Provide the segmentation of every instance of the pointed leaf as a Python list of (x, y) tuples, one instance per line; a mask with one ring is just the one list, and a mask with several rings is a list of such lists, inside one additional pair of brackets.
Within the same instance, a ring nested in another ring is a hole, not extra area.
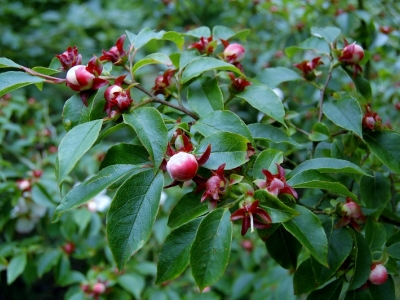
[(146, 150), (143, 146), (123, 143), (120, 143), (109, 148), (105, 156), (100, 165), (100, 170), (111, 165), (124, 164), (129, 164), (133, 165), (146, 164), (150, 163), (149, 160), (149, 155)]
[(245, 41), (247, 36), (250, 32), (250, 30), (248, 29), (242, 30), (238, 32), (236, 32), (230, 28), (224, 26), (218, 25), (213, 27), (213, 35), (214, 39), (222, 39), (226, 40), (233, 39), (240, 39)]
[(162, 53), (153, 53), (140, 60), (135, 63), (132, 69), (132, 73), (134, 73), (140, 68), (150, 64), (163, 64), (169, 67), (172, 66), (172, 62), (168, 56)]
[(343, 280), (340, 278), (319, 289), (313, 291), (308, 295), (307, 300), (339, 300), (339, 299), (343, 285)]
[[(144, 28), (134, 39), (132, 42), (135, 48), (135, 50), (137, 50), (144, 46), (152, 40), (168, 40), (174, 42), (177, 46), (177, 47), (181, 49), (184, 43), (184, 39), (182, 35), (180, 33), (174, 32), (166, 32), (162, 30), (163, 31), (156, 32), (152, 30), (149, 28)], [(133, 39), (133, 37), (128, 35), (128, 37)]]
[(301, 76), (297, 73), (291, 69), (283, 67), (277, 67), (273, 68), (267, 68), (263, 70), (257, 74), (256, 79), (270, 88), (274, 88), (278, 86), (280, 84), (284, 82), (300, 80), (303, 80)]
[(223, 95), (219, 87), (218, 82), (215, 78), (213, 79), (207, 77), (196, 80), (189, 85), (188, 90), (188, 102), (190, 106), (197, 114), (201, 116), (205, 116), (215, 111), (223, 110), (224, 106), (223, 100)]
[(208, 202), (206, 201), (202, 203), (200, 202), (202, 194), (200, 193), (191, 192), (184, 195), (178, 202), (174, 207), (171, 212), (168, 221), (168, 226), (171, 228), (175, 228), (193, 220), (194, 219), (207, 213), (208, 211)]
[(254, 162), (253, 169), (253, 177), (254, 179), (259, 178), (264, 180), (265, 176), (262, 172), (263, 169), (269, 170), (272, 174), (276, 174), (277, 172), (277, 168), (276, 164), (281, 164), (283, 161), (283, 152), (275, 149), (266, 149), (260, 153), (257, 157), (256, 161)]
[(103, 120), (95, 120), (82, 124), (78, 125), (71, 130), (65, 135), (60, 144), (58, 151), (58, 165), (57, 176), (59, 185), (63, 182), (79, 160), (93, 145), (95, 143), (100, 132)]
[(311, 259), (309, 258), (308, 258), (300, 264), (295, 273), (294, 272), (293, 280), (294, 294), (296, 295), (300, 295), (306, 293), (308, 293), (316, 289), (317, 287), (315, 284), (315, 276), (312, 267)]
[(230, 214), (229, 210), (220, 208), (222, 209), (217, 209), (208, 214), (202, 221), (198, 230), (190, 252), (190, 263), (192, 270), (192, 274), (197, 284), (201, 291), (206, 287), (211, 285), (217, 281), (224, 273), (228, 263), (231, 249), (232, 231), (232, 224), (230, 220)]
[[(384, 245), (385, 245), (387, 237), (385, 226), (381, 223), (377, 221), (374, 220), (374, 218), (370, 217), (367, 220), (365, 227), (365, 238), (368, 244), (371, 251), (377, 251), (381, 250)], [(390, 255), (389, 247), (388, 251)]]
[(179, 276), (186, 268), (189, 263), (190, 251), (192, 245), (202, 218), (197, 218), (172, 231), (165, 241), (162, 247), (159, 255), (159, 259), (157, 267), (157, 273), (156, 284), (171, 280)]
[(305, 50), (312, 50), (317, 53), (317, 56), (321, 54), (326, 55), (330, 53), (330, 48), (327, 42), (324, 40), (320, 38), (313, 36), (309, 38), (308, 38), (303, 41), (297, 46), (292, 46), (285, 48), (285, 52), (288, 57), (288, 58), (292, 58), (297, 52)]
[(324, 266), (328, 266), (327, 258), (328, 248), (328, 243), (326, 235), (321, 222), (311, 211), (304, 207), (299, 205), (289, 205), (293, 208), (300, 213), (300, 215), (284, 223), (283, 224), (286, 230), (293, 234), (299, 241), (310, 253), (314, 258)]
[(40, 278), (58, 263), (60, 257), (61, 257), (62, 253), (60, 249), (52, 249), (52, 250), (44, 252), (40, 257), (37, 263), (37, 273), (39, 278)]
[(341, 31), (339, 28), (335, 27), (326, 27), (320, 28), (316, 27), (312, 27), (311, 30), (311, 34), (317, 37), (322, 38), (330, 44), (334, 43), (334, 42), (337, 38), (340, 35)]
[(377, 218), (378, 218), (383, 211), (387, 204), (391, 198), (391, 185), (389, 179), (381, 173), (375, 172), (372, 177), (366, 176), (361, 177), (360, 187), (361, 199), (363, 205), (367, 208), (376, 209), (376, 212), (372, 215)]
[(353, 132), (362, 138), (362, 112), (359, 104), (357, 100), (352, 97), (348, 96), (336, 101), (325, 102), (323, 106), (323, 112), (325, 116), (337, 125), (343, 128)]
[(358, 92), (366, 99), (366, 103), (370, 103), (372, 99), (372, 90), (369, 81), (359, 74), (358, 75), (354, 77), (354, 72), (352, 68), (342, 65), (342, 67), (350, 78), (351, 78)]
[(9, 285), (14, 282), (16, 278), (22, 274), (25, 269), (27, 262), (27, 255), (25, 252), (21, 252), (12, 258), (9, 263), (7, 267), (7, 284)]
[(4, 57), (0, 57), (0, 68), (21, 68), (22, 66), (9, 59)]
[(373, 153), (377, 156), (380, 161), (393, 171), (400, 174), (400, 133), (393, 131), (385, 130), (381, 132), (377, 131), (365, 134), (364, 138), (368, 146)]
[(62, 213), (68, 210), (79, 206), (90, 200), (112, 184), (119, 180), (124, 180), (133, 175), (146, 170), (140, 167), (142, 166), (128, 165), (112, 165), (103, 169), (95, 175), (76, 186), (65, 195), (60, 204), (56, 209), (53, 216), (53, 222), (57, 222)]
[(255, 140), (256, 139), (265, 140), (276, 143), (286, 143), (291, 144), (295, 146), (300, 146), (300, 144), (295, 141), (290, 137), (281, 129), (271, 125), (265, 124), (255, 123), (257, 124), (249, 124), (248, 127), (251, 133)]
[(188, 31), (184, 34), (186, 35), (198, 38), (205, 37), (207, 38), (211, 36), (211, 32), (210, 28), (205, 26), (202, 26)]
[(160, 113), (154, 108), (146, 107), (137, 109), (130, 114), (125, 114), (123, 115), (125, 123), (133, 127), (143, 145), (147, 150), (150, 155), (154, 165), (154, 170), (158, 169), (164, 157), (167, 148), (168, 140), (168, 136), (167, 129)]
[(134, 175), (125, 181), (117, 191), (112, 202), (107, 215), (107, 235), (110, 248), (116, 262), (118, 269), (121, 271), (124, 265), (131, 255), (142, 247), (148, 239), (151, 234), (154, 223), (157, 213), (163, 185), (163, 175), (161, 172), (154, 175), (154, 170), (148, 170)]
[(355, 231), (351, 231), (353, 238), (355, 250), (355, 259), (353, 277), (351, 278), (348, 290), (353, 290), (358, 288), (364, 284), (367, 280), (370, 274), (371, 270), (370, 268), (372, 263), (371, 252), (370, 252), (368, 244), (363, 236), (359, 233)]
[(33, 84), (40, 83), (45, 81), (46, 80), (38, 77), (32, 76), (23, 72), (13, 71), (8, 71), (10, 72), (5, 72), (0, 74), (0, 97), (15, 90), (28, 85)]

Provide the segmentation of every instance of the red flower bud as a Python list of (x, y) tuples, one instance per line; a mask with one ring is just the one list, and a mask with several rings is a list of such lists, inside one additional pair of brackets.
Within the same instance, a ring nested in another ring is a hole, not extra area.
[(196, 175), (198, 168), (198, 162), (193, 154), (191, 154), (184, 152), (178, 152), (171, 157), (167, 163), (166, 168), (168, 172), (172, 179), (176, 181), (188, 181), (192, 179)]
[(369, 276), (369, 280), (372, 284), (376, 285), (380, 285), (386, 282), (386, 281), (388, 277), (388, 273), (385, 267), (381, 264), (373, 264), (371, 267), (371, 272)]
[(42, 176), (43, 172), (42, 170), (33, 170), (33, 176), (36, 178), (40, 178)]
[(351, 218), (356, 219), (360, 218), (363, 214), (362, 213), (361, 208), (356, 202), (352, 201), (349, 199), (347, 199), (345, 204), (342, 205), (341, 211), (343, 215)]
[(241, 62), (244, 58), (245, 54), (245, 50), (243, 46), (242, 45), (237, 43), (232, 43), (234, 44), (229, 44), (225, 49), (223, 53), (224, 57), (225, 60), (230, 63), (234, 63)]
[(104, 93), (104, 97), (106, 102), (104, 109), (107, 113), (109, 117), (113, 117), (117, 114), (129, 108), (133, 101), (131, 98), (129, 90), (124, 90), (121, 86), (123, 81), (126, 76), (120, 76), (115, 80), (115, 84), (108, 87)]
[(124, 52), (123, 46), (126, 36), (127, 35), (122, 35), (117, 41), (115, 46), (111, 47), (109, 51), (104, 51), (103, 49), (103, 55), (98, 58), (102, 61), (109, 61), (116, 65), (123, 65), (127, 57), (127, 54), (125, 50)]
[(98, 295), (101, 294), (103, 294), (106, 290), (106, 285), (105, 287), (104, 283), (98, 282), (94, 284), (92, 288), (92, 292)]
[(82, 57), (81, 54), (78, 54), (78, 50), (76, 46), (72, 47), (68, 47), (66, 51), (61, 54), (55, 56), (58, 58), (62, 65), (62, 69), (66, 71), (70, 69), (71, 67), (75, 66), (80, 65), (82, 61)]
[(82, 65), (78, 65), (73, 67), (67, 72), (66, 81), (67, 84), (72, 90), (77, 91), (81, 91), (88, 90), (92, 88), (95, 77), (95, 75), (86, 70), (86, 66)]
[(69, 255), (74, 252), (74, 251), (76, 248), (75, 244), (71, 242), (69, 242), (65, 244), (62, 248), (65, 253)]
[(338, 59), (341, 61), (346, 62), (352, 64), (359, 64), (362, 60), (364, 57), (364, 51), (362, 47), (358, 45), (354, 42), (354, 43), (347, 45), (343, 48), (341, 56)]
[(30, 180), (26, 179), (20, 179), (22, 180), (17, 180), (16, 182), (19, 190), (24, 191), (22, 192), (26, 191), (30, 191), (32, 186), (31, 187), (31, 183)]
[(187, 49), (197, 49), (201, 54), (205, 54), (209, 55), (213, 52), (215, 47), (216, 47), (216, 41), (213, 41), (213, 37), (211, 36), (207, 38), (201, 37), (198, 42), (193, 43), (187, 47), (189, 48)]

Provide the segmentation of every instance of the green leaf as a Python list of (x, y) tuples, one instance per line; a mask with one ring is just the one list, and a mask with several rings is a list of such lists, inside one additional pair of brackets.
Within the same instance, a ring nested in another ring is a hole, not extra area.
[(140, 141), (147, 150), (153, 162), (155, 171), (160, 166), (167, 148), (168, 140), (168, 136), (167, 129), (160, 113), (154, 108), (147, 107), (134, 110), (131, 114), (124, 114), (123, 117), (125, 123), (131, 126), (136, 132)]
[[(215, 58), (209, 57), (200, 57), (192, 61), (188, 65), (182, 73), (181, 84), (185, 84), (192, 79), (199, 76), (203, 73), (207, 71), (214, 70), (219, 70), (230, 71), (240, 75), (243, 73), (236, 67), (231, 64)], [(182, 68), (182, 64), (180, 67)]]
[(205, 116), (215, 111), (219, 110), (223, 110), (224, 106), (224, 102), (223, 95), (219, 87), (217, 79), (207, 77), (196, 80), (189, 85), (188, 90), (188, 102), (191, 108), (200, 116)]
[(310, 135), (309, 134), (309, 139), (312, 141), (324, 141), (329, 139), (330, 138), (330, 134), (329, 129), (325, 123), (319, 122), (313, 125), (312, 131)]
[(386, 230), (383, 224), (379, 222), (374, 220), (374, 218), (370, 217), (367, 220), (365, 228), (365, 238), (368, 244), (371, 251), (377, 251), (382, 249), (386, 242)]
[(311, 34), (319, 38), (322, 38), (330, 44), (333, 44), (334, 42), (337, 38), (340, 35), (341, 31), (339, 28), (335, 27), (326, 27), (320, 28), (316, 27), (312, 27), (311, 30)]
[(297, 269), (297, 259), (301, 251), (302, 247), (301, 243), (299, 243), (295, 237), (287, 231), (281, 226), (265, 241), (268, 252), (273, 259), (282, 267), (286, 269), (293, 270)]
[(76, 126), (93, 120), (100, 119), (104, 118), (104, 100), (100, 97), (96, 98), (97, 92), (89, 96), (88, 102), (88, 106), (85, 106), (79, 94), (76, 94), (67, 100), (64, 105), (63, 112), (63, 122), (64, 128), (68, 131)]
[(272, 174), (277, 174), (277, 168), (276, 164), (281, 164), (283, 161), (283, 152), (275, 149), (265, 149), (258, 155), (255, 162), (254, 161), (253, 170), (253, 178), (265, 178), (265, 176), (262, 172), (263, 169), (269, 170)]
[(295, 188), (313, 188), (327, 190), (336, 193), (342, 194), (352, 198), (353, 199), (357, 200), (357, 196), (349, 191), (343, 184), (338, 182), (333, 178), (327, 175), (319, 173), (318, 171), (312, 170), (308, 170), (297, 174), (287, 181), (287, 184)]
[(185, 34), (185, 35), (194, 37), (199, 38), (203, 37), (207, 38), (211, 36), (211, 32), (209, 27), (203, 26), (196, 28), (192, 30), (187, 31)]
[(263, 209), (267, 211), (270, 216), (273, 223), (282, 223), (290, 220), (295, 217), (299, 216), (299, 212), (292, 208), (286, 205), (280, 200), (266, 191), (264, 190), (257, 190), (254, 195), (255, 199), (260, 200), (260, 205)]
[(16, 278), (22, 274), (25, 269), (27, 262), (27, 255), (25, 252), (21, 252), (12, 258), (9, 263), (7, 267), (7, 284), (9, 285), (14, 282)]
[(311, 159), (304, 162), (299, 165), (290, 173), (290, 178), (297, 174), (309, 170), (317, 170), (322, 173), (339, 173), (365, 175), (369, 176), (361, 168), (354, 164), (346, 160), (337, 159), (333, 158), (314, 158), (316, 159)]
[[(396, 260), (400, 260), (400, 242), (396, 243), (395, 243), (388, 247), (387, 250), (388, 254), (395, 258)], [(383, 226), (383, 225), (379, 223), (379, 224)], [(384, 240), (383, 242), (385, 242)]]
[(37, 263), (37, 272), (39, 279), (53, 267), (57, 264), (62, 253), (59, 249), (52, 249), (52, 250), (44, 252), (40, 257)]
[(240, 31), (236, 33), (235, 31), (228, 27), (218, 25), (213, 27), (213, 34), (214, 40), (221, 39), (227, 40), (234, 39), (240, 39), (246, 41), (246, 38), (250, 32), (250, 30), (249, 29), (245, 29)]
[(179, 59), (179, 67), (181, 70), (185, 68), (189, 63), (199, 58), (197, 51), (183, 51), (180, 56)]
[(13, 71), (8, 71), (10, 72), (5, 72), (0, 74), (0, 97), (15, 90), (28, 85), (33, 84), (40, 83), (45, 81), (46, 80), (38, 77), (32, 76), (23, 72)]
[(157, 272), (156, 285), (166, 281), (171, 280), (179, 276), (186, 268), (189, 263), (190, 251), (192, 245), (202, 218), (198, 218), (191, 221), (172, 231), (165, 241), (162, 247), (159, 255), (159, 259), (157, 267)]
[(58, 164), (57, 177), (59, 185), (63, 182), (68, 175), (82, 156), (91, 148), (96, 141), (98, 136), (101, 129), (103, 120), (95, 120), (82, 124), (78, 125), (71, 130), (65, 135), (60, 144), (58, 151)]
[(342, 66), (342, 67), (350, 78), (351, 78), (356, 87), (357, 91), (366, 99), (366, 103), (370, 103), (372, 100), (372, 91), (370, 83), (363, 77), (359, 74), (355, 77), (354, 78), (354, 73), (353, 69), (348, 69), (350, 68), (343, 65)]
[(116, 262), (118, 269), (121, 270), (126, 262), (132, 254), (143, 246), (151, 234), (154, 223), (158, 210), (161, 193), (163, 186), (163, 174), (160, 172), (154, 176), (154, 170), (148, 170), (134, 175), (125, 181), (117, 191), (112, 202), (107, 215), (107, 234), (109, 246)]
[(328, 284), (322, 288), (317, 290), (312, 291), (309, 295), (308, 294), (307, 300), (339, 300), (339, 299), (343, 285), (343, 280), (340, 278)]
[(112, 165), (102, 169), (102, 170), (92, 177), (86, 180), (82, 183), (76, 186), (65, 195), (60, 204), (56, 209), (53, 216), (53, 222), (57, 222), (62, 213), (68, 210), (79, 206), (90, 200), (105, 189), (118, 180), (123, 180), (137, 173), (144, 171), (140, 166), (130, 165)]
[(134, 39), (133, 44), (135, 48), (135, 50), (137, 50), (144, 46), (148, 43), (153, 40), (167, 40), (171, 41), (175, 43), (179, 49), (182, 49), (183, 43), (184, 45), (184, 40), (183, 36), (179, 33), (175, 32), (167, 32), (163, 31), (155, 32), (149, 28), (144, 28)]
[(144, 289), (146, 285), (146, 283), (144, 277), (134, 273), (131, 272), (128, 274), (117, 275), (117, 281), (120, 286), (130, 293), (136, 298), (134, 299), (139, 299), (141, 298), (141, 294)]
[(202, 203), (200, 201), (202, 194), (200, 193), (191, 192), (184, 195), (178, 202), (174, 207), (171, 212), (168, 221), (168, 226), (171, 228), (175, 228), (193, 220), (194, 219), (207, 213), (208, 211), (208, 202), (206, 201)]
[(203, 117), (197, 121), (191, 128), (199, 132), (206, 137), (218, 132), (223, 131), (234, 133), (241, 135), (245, 137), (250, 141), (253, 141), (252, 135), (247, 127), (240, 117), (234, 113), (230, 111), (215, 111)]
[(364, 237), (359, 233), (355, 231), (351, 231), (353, 238), (355, 250), (355, 262), (353, 276), (350, 281), (349, 285), (348, 290), (353, 290), (358, 288), (364, 284), (367, 280), (370, 274), (370, 269), (372, 261), (371, 254), (368, 244)]
[(296, 146), (300, 146), (300, 144), (295, 141), (290, 137), (281, 129), (271, 125), (265, 124), (256, 123), (254, 124), (249, 124), (248, 127), (252, 136), (256, 139), (265, 140), (276, 143), (287, 143)]
[(79, 229), (78, 235), (82, 235), (92, 218), (93, 213), (86, 208), (84, 207), (81, 208), (73, 211), (72, 215), (73, 219), (78, 227)]
[(360, 186), (361, 200), (364, 207), (372, 209), (376, 209), (376, 212), (372, 215), (377, 219), (383, 211), (387, 204), (391, 198), (391, 185), (389, 179), (381, 173), (376, 172), (373, 173), (373, 177), (365, 176), (361, 178)]
[(297, 73), (291, 69), (283, 67), (276, 67), (274, 68), (267, 68), (258, 73), (256, 77), (257, 80), (266, 85), (270, 88), (274, 88), (278, 86), (280, 84), (284, 82), (300, 80), (303, 80), (301, 76)]
[(299, 205), (291, 205), (294, 209), (300, 213), (300, 215), (282, 224), (286, 230), (293, 234), (298, 240), (310, 253), (317, 261), (323, 265), (328, 267), (327, 255), (328, 251), (328, 243), (326, 235), (320, 220), (311, 211), (304, 207)]
[(299, 266), (294, 274), (293, 279), (294, 294), (299, 295), (310, 292), (317, 288), (315, 284), (315, 276), (313, 272), (312, 267), (311, 259), (309, 258), (304, 261)]
[(362, 119), (363, 115), (359, 104), (357, 100), (352, 97), (348, 96), (339, 100), (331, 102), (325, 102), (323, 106), (323, 112), (325, 116), (337, 125), (345, 129), (353, 132), (362, 138)]
[(328, 44), (327, 44), (325, 40), (315, 37), (311, 37), (307, 39), (306, 39), (297, 46), (292, 46), (285, 48), (285, 52), (288, 57), (288, 58), (292, 58), (297, 52), (304, 50), (312, 50), (318, 54), (321, 54), (326, 55), (330, 53), (330, 48)]
[(363, 136), (368, 146), (373, 153), (377, 156), (380, 161), (393, 171), (400, 174), (400, 133), (393, 131), (385, 130), (381, 132), (377, 131), (368, 133)]
[(230, 220), (230, 214), (229, 210), (220, 208), (222, 209), (217, 209), (208, 214), (202, 221), (199, 227), (197, 234), (190, 251), (190, 263), (192, 270), (192, 274), (201, 292), (206, 287), (211, 285), (217, 281), (224, 273), (229, 260), (232, 236), (232, 224)]
[(135, 63), (132, 69), (132, 73), (134, 73), (140, 68), (150, 64), (163, 64), (168, 66), (172, 66), (172, 62), (168, 56), (162, 53), (153, 53), (140, 60)]
[(0, 57), (0, 68), (21, 68), (22, 66), (9, 59), (4, 57)]
[(31, 69), (38, 73), (46, 75), (51, 75), (63, 72), (62, 70), (55, 69), (43, 67), (37, 66), (39, 67), (34, 67)]
[(250, 143), (248, 139), (240, 135), (234, 133), (221, 131), (215, 133), (208, 136), (204, 139), (196, 150), (196, 154), (204, 153), (209, 144), (211, 144), (211, 154), (209, 159), (203, 166), (209, 169), (215, 170), (224, 163), (226, 163), (225, 170), (230, 170), (244, 164), (248, 160), (247, 155), (248, 143)]
[(285, 112), (282, 102), (276, 94), (271, 89), (266, 86), (260, 85), (252, 85), (247, 87), (244, 91), (237, 94), (236, 96), (245, 100), (252, 106), (270, 117), (283, 124), (284, 124), (284, 120)]
[(126, 33), (129, 40), (131, 44), (134, 44), (136, 40), (137, 36), (137, 35), (127, 30), (125, 30), (125, 34)]
[(120, 164), (130, 164), (132, 165), (145, 164), (149, 163), (149, 155), (146, 150), (143, 146), (123, 143), (120, 143), (109, 148), (105, 156), (100, 165), (99, 169), (101, 170), (108, 166)]

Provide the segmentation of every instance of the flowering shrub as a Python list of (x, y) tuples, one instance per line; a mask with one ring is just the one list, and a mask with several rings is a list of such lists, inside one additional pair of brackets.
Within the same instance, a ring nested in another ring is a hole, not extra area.
[[(222, 283), (230, 262), (237, 255), (254, 255), (257, 243), (265, 246), (269, 259), (293, 273), (293, 291), (295, 295), (309, 294), (307, 299), (317, 299), (322, 295), (331, 294), (333, 299), (352, 299), (366, 295), (373, 297), (383, 292), (394, 300), (395, 292), (393, 276), (397, 274), (400, 217), (397, 212), (400, 166), (400, 135), (396, 128), (385, 124), (384, 114), (371, 111), (375, 101), (370, 83), (363, 75), (363, 66), (371, 56), (360, 44), (346, 42), (350, 39), (337, 27), (313, 27), (301, 45), (287, 47), (284, 52), (291, 61), (286, 67), (268, 67), (256, 73), (248, 68), (250, 59), (246, 44), (247, 31), (235, 32), (230, 28), (218, 25), (212, 28), (202, 27), (187, 31), (154, 31), (148, 28), (135, 33), (126, 31), (109, 50), (89, 59), (86, 66), (76, 44), (57, 54), (48, 69), (23, 66), (7, 58), (0, 58), (0, 67), (14, 69), (0, 74), (0, 94), (4, 108), (10, 92), (28, 85), (56, 84), (68, 87), (71, 96), (64, 104), (62, 119), (66, 134), (59, 142), (45, 136), (46, 154), (53, 157), (45, 174), (52, 177), (48, 189), (41, 170), (32, 167), (32, 173), (24, 174), (10, 187), (17, 196), (8, 201), (15, 204), (7, 221), (14, 222), (16, 233), (26, 234), (32, 231), (46, 213), (52, 216), (51, 226), (60, 226), (49, 238), (56, 239), (58, 229), (63, 238), (58, 248), (43, 254), (34, 247), (15, 252), (0, 247), (0, 256), (7, 271), (7, 283), (12, 284), (29, 266), (28, 257), (38, 256), (38, 275), (42, 276), (57, 264), (56, 281), (65, 286), (71, 286), (68, 296), (97, 299), (116, 296), (121, 289), (140, 299), (145, 281), (136, 277), (142, 249), (158, 247), (157, 266), (153, 273), (157, 285), (168, 286), (190, 266), (191, 275), (200, 292)], [(76, 165), (85, 169), (87, 153), (94, 153), (99, 148), (104, 150), (98, 170), (80, 184), (72, 184)], [(106, 247), (105, 254), (111, 265), (93, 265), (86, 275), (71, 270), (70, 257), (99, 260), (98, 254), (90, 254), (89, 247), (97, 250)], [(168, 44), (175, 50), (164, 53), (162, 47), (147, 55), (140, 55), (153, 43)], [(146, 79), (139, 74), (148, 65), (159, 65), (160, 73)], [(182, 196), (167, 208), (163, 199), (172, 190)], [(293, 89), (279, 97), (273, 89), (292, 84)], [(304, 99), (297, 88), (312, 89), (313, 100)], [(166, 233), (155, 245), (150, 238), (152, 234), (159, 236), (158, 230)], [(105, 231), (100, 230), (102, 213), (107, 218)], [(283, 58), (283, 52), (276, 52), (275, 59)], [(108, 140), (110, 135), (116, 139), (111, 146)], [(258, 259), (258, 264), (269, 264), (263, 259)], [(254, 274), (250, 273), (248, 282), (254, 281)], [(128, 133), (128, 139), (121, 138), (124, 131)], [(50, 152), (50, 144), (58, 149)]]

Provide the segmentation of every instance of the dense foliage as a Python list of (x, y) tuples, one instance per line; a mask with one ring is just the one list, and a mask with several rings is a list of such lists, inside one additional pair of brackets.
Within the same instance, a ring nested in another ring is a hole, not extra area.
[(328, 295), (333, 299), (394, 299), (399, 296), (398, 263), (400, 259), (400, 200), (399, 35), (395, 22), (400, 16), (398, 4), (375, 1), (348, 3), (321, 1), (294, 2), (290, 1), (157, 1), (147, 4), (90, 1), (86, 4), (70, 1), (65, 3), (37, 1), (36, 6), (24, 9), (26, 2), (7, 3), (3, 11), (0, 68), (0, 177), (0, 290), (6, 298), (18, 299), (35, 296), (41, 299), (204, 299), (319, 299)]

